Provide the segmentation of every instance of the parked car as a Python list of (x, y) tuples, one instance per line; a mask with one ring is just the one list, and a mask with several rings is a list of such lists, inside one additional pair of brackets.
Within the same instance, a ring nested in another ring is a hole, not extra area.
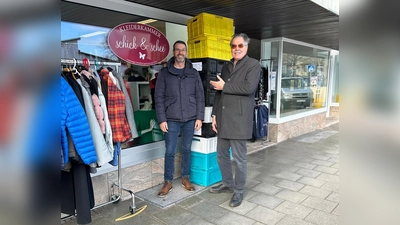
[[(281, 110), (285, 109), (302, 108), (311, 107), (313, 102), (313, 93), (312, 89), (308, 86), (306, 81), (301, 77), (283, 77), (281, 81), (281, 102), (280, 106)], [(272, 109), (276, 109), (277, 102), (275, 101), (277, 93), (274, 89), (272, 92), (271, 90)]]

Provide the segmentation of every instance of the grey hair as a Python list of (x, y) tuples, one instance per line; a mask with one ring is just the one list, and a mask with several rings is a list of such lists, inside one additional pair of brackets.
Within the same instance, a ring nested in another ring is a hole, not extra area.
[(234, 38), (241, 37), (244, 39), (244, 44), (247, 45), (250, 43), (250, 38), (244, 33), (238, 33), (236, 34), (232, 37), (232, 38), (230, 42), (230, 45), (232, 45), (232, 41)]

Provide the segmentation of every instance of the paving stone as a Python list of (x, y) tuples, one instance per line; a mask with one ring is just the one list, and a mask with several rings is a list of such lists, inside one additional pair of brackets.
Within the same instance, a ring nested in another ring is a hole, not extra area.
[(281, 172), (273, 175), (273, 176), (283, 179), (292, 180), (290, 181), (295, 181), (301, 178), (301, 176), (297, 174), (285, 171), (283, 171)]
[(204, 201), (203, 199), (196, 195), (197, 196), (193, 196), (178, 203), (178, 205), (179, 205), (183, 208), (187, 209), (193, 207), (193, 206), (198, 204), (203, 201)]
[(326, 199), (331, 201), (339, 203), (339, 193), (335, 192), (332, 192)]
[(297, 182), (312, 186), (319, 188), (325, 184), (326, 182), (327, 181), (323, 181), (312, 178), (307, 177), (303, 177), (301, 178), (297, 181)]
[(252, 179), (256, 177), (260, 174), (261, 174), (261, 172), (253, 170), (252, 170), (248, 168), (247, 171), (248, 171), (247, 175), (247, 179)]
[(330, 174), (334, 174), (338, 172), (340, 170), (331, 167), (319, 166), (317, 166), (317, 167), (313, 169), (313, 170), (321, 172)]
[(282, 180), (282, 179), (268, 175), (268, 174), (263, 173), (259, 175), (254, 179), (260, 181), (264, 183), (275, 184)]
[(243, 199), (247, 200), (260, 193), (255, 191), (254, 191), (250, 189), (248, 189), (246, 188), (244, 192), (244, 197)]
[(256, 185), (261, 183), (261, 182), (254, 179), (255, 178), (251, 179), (247, 178), (245, 188), (246, 188), (250, 189)]
[(298, 192), (322, 199), (324, 199), (332, 193), (332, 191), (325, 190), (323, 189), (317, 188), (310, 186), (306, 186)]
[(247, 158), (247, 162), (250, 163), (257, 163), (264, 160), (263, 158), (255, 156), (254, 152), (253, 154), (248, 155)]
[(208, 191), (208, 187), (207, 190), (204, 191), (197, 195), (200, 197), (206, 200), (216, 204), (217, 205), (218, 205), (226, 201), (231, 198), (232, 194), (230, 193), (223, 193), (217, 194), (211, 193)]
[(159, 219), (167, 224), (182, 224), (186, 223), (196, 217), (195, 215), (189, 212), (178, 206), (172, 206), (162, 211), (160, 211), (152, 215)]
[(312, 163), (318, 165), (326, 166), (329, 167), (335, 163), (333, 162), (332, 162), (321, 160), (314, 160), (309, 163)]
[(235, 224), (251, 224), (255, 223), (255, 221), (245, 216), (240, 215), (235, 213), (229, 212), (229, 213), (214, 221), (214, 224), (222, 225)]
[(330, 158), (326, 161), (331, 162), (338, 163), (339, 162), (339, 158)]
[(277, 225), (314, 225), (314, 224), (298, 218), (288, 215), (286, 216), (280, 221), (279, 222)]
[(219, 206), (214, 204), (209, 204), (211, 203), (206, 201), (191, 207), (193, 208), (188, 209), (190, 212), (198, 216), (206, 219), (206, 220), (211, 222), (219, 218), (225, 214), (229, 212), (229, 211)]
[(303, 162), (309, 163), (315, 160), (316, 159), (308, 158), (310, 157), (297, 156), (299, 157), (294, 157), (295, 160)]
[[(252, 210), (248, 213), (245, 215), (248, 217), (265, 224), (269, 224), (273, 225), (277, 223), (284, 217), (285, 217), (285, 214), (277, 212), (262, 206), (258, 206)], [(241, 223), (236, 223), (239, 224)]]
[(276, 197), (290, 201), (296, 203), (300, 203), (305, 200), (308, 196), (308, 195), (296, 192), (291, 191), (286, 189), (283, 189), (283, 190), (276, 194), (275, 197)]
[(321, 187), (322, 189), (329, 190), (335, 192), (339, 192), (339, 183), (327, 182), (322, 186)]
[(339, 163), (336, 163), (331, 166), (333, 168), (339, 169)]
[(296, 166), (302, 167), (302, 168), (311, 170), (316, 167), (316, 165), (304, 162), (298, 162), (293, 165)]
[(233, 207), (229, 206), (230, 200), (232, 199), (229, 199), (229, 200), (221, 204), (220, 207), (227, 209), (229, 211), (234, 212), (238, 214), (244, 215), (255, 208), (257, 205), (257, 204), (250, 202), (246, 200), (243, 200), (240, 206), (237, 207)]
[(311, 196), (309, 197), (301, 203), (302, 205), (307, 206), (311, 208), (315, 209), (329, 213), (333, 211), (333, 210), (338, 204), (338, 203), (326, 200), (325, 200)]
[(295, 173), (300, 175), (303, 176), (313, 178), (315, 178), (321, 174), (322, 173), (317, 171), (305, 169), (302, 168), (295, 172)]
[(324, 152), (329, 154), (333, 154), (338, 155), (339, 153), (339, 151), (333, 150), (325, 150)]
[(338, 216), (334, 215), (324, 212), (317, 210), (313, 210), (305, 219), (305, 220), (316, 224), (323, 225), (337, 225), (339, 224), (339, 220)]
[(283, 189), (267, 183), (260, 183), (252, 188), (252, 190), (264, 193), (270, 195), (274, 195)]
[(335, 183), (339, 183), (339, 176), (335, 175), (328, 174), (324, 173), (322, 173), (317, 177), (315, 178), (321, 180), (322, 180)]
[(339, 215), (339, 206), (341, 205), (338, 205), (332, 212), (332, 214), (340, 216)]
[(194, 225), (213, 225), (214, 223), (209, 222), (203, 219), (204, 218), (197, 217), (193, 219), (188, 222), (187, 224)]
[[(265, 225), (265, 224), (258, 222), (255, 223), (251, 225)], [(234, 225), (236, 225), (235, 223)]]
[(303, 219), (314, 209), (311, 209), (311, 208), (294, 203), (293, 203), (289, 201), (285, 201), (274, 209), (276, 211), (284, 213), (298, 218)]
[(296, 162), (295, 161), (287, 158), (274, 156), (269, 156), (271, 157), (268, 157), (267, 161), (270, 161), (284, 164), (288, 164), (292, 165)]
[(286, 180), (283, 180), (281, 181), (276, 184), (275, 185), (280, 187), (288, 189), (294, 191), (298, 191), (304, 187), (304, 184), (299, 183)]
[(285, 201), (283, 199), (272, 196), (271, 196), (261, 193), (258, 194), (254, 195), (252, 198), (248, 199), (248, 201), (264, 206), (268, 208), (273, 209), (280, 204)]
[(319, 154), (314, 154), (316, 155), (311, 155), (310, 158), (322, 160), (327, 160), (331, 157), (321, 155)]
[(324, 157), (325, 156), (326, 156), (330, 158), (333, 157), (337, 158), (338, 156), (338, 151), (336, 154), (332, 153), (322, 152)]

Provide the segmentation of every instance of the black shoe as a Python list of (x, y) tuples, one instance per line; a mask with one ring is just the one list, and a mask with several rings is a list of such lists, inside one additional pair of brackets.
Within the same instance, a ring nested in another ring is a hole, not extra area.
[(209, 192), (214, 193), (232, 193), (234, 192), (233, 188), (229, 187), (226, 186), (221, 183), (221, 184), (214, 186), (209, 189)]
[(243, 198), (243, 194), (238, 193), (234, 193), (229, 204), (232, 207), (236, 207), (240, 205), (241, 205)]

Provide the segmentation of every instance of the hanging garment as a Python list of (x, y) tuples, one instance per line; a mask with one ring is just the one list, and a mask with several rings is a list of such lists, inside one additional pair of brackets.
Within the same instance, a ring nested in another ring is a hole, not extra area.
[[(126, 86), (129, 88), (129, 86), (128, 82), (124, 81), (122, 77), (122, 76), (117, 75), (116, 77), (120, 86), (121, 88), (120, 90), (124, 93), (125, 97), (125, 115), (128, 121), (132, 137), (132, 139), (138, 137), (138, 133), (137, 131), (135, 122), (134, 117), (134, 111), (130, 97), (130, 95)], [(126, 83), (127, 85), (124, 84)]]
[(114, 166), (117, 166), (119, 161), (118, 162), (118, 157), (120, 153), (121, 149), (121, 146), (119, 142), (117, 142), (115, 148), (114, 153), (113, 160), (108, 163)]
[(94, 199), (94, 195), (92, 182), (90, 174), (90, 170), (89, 166), (79, 163), (73, 162), (72, 167), (70, 172), (61, 171), (61, 212), (67, 214), (74, 215), (76, 212), (77, 224), (86, 224), (91, 223), (91, 208), (93, 208), (95, 204)]
[(90, 130), (91, 133), (93, 138), (94, 145), (96, 150), (97, 158), (97, 163), (100, 167), (101, 166), (109, 162), (113, 157), (113, 148), (109, 148), (109, 146), (107, 145), (100, 128), (100, 126), (95, 115), (93, 106), (91, 98), (88, 92), (83, 85), (81, 80), (79, 78), (77, 81), (81, 86), (84, 99), (86, 112), (86, 116), (89, 122)]
[(70, 86), (62, 76), (61, 79), (61, 145), (63, 149), (64, 161), (64, 165), (67, 164), (69, 158), (68, 155), (68, 150), (67, 127), (75, 146), (76, 150), (85, 164), (89, 164), (97, 161), (97, 158), (95, 150), (93, 146), (93, 141), (92, 136), (89, 130), (89, 125), (88, 120), (82, 107), (75, 94)]
[(253, 131), (253, 141), (260, 139), (268, 135), (268, 121), (269, 117), (268, 112), (268, 108), (264, 105), (259, 105), (261, 106), (257, 106), (254, 108), (254, 112)]
[(113, 82), (109, 76), (104, 76), (103, 79), (107, 79), (108, 91), (108, 102), (107, 106), (108, 114), (112, 130), (113, 136), (113, 143), (121, 142), (125, 142), (131, 139), (132, 135), (130, 129), (126, 116), (126, 106), (125, 102), (126, 98), (123, 92), (117, 88), (117, 87)]
[(106, 143), (108, 147), (108, 149), (113, 149), (112, 132), (111, 125), (108, 117), (108, 113), (106, 105), (106, 100), (104, 95), (103, 94), (101, 89), (99, 87), (99, 94), (100, 104), (103, 111), (105, 126), (105, 131), (104, 138)]
[(257, 131), (257, 136), (260, 138), (262, 138), (268, 135), (268, 121), (269, 117), (268, 113), (268, 109), (265, 105), (261, 105), (258, 109), (257, 118), (257, 122), (258, 126)]

